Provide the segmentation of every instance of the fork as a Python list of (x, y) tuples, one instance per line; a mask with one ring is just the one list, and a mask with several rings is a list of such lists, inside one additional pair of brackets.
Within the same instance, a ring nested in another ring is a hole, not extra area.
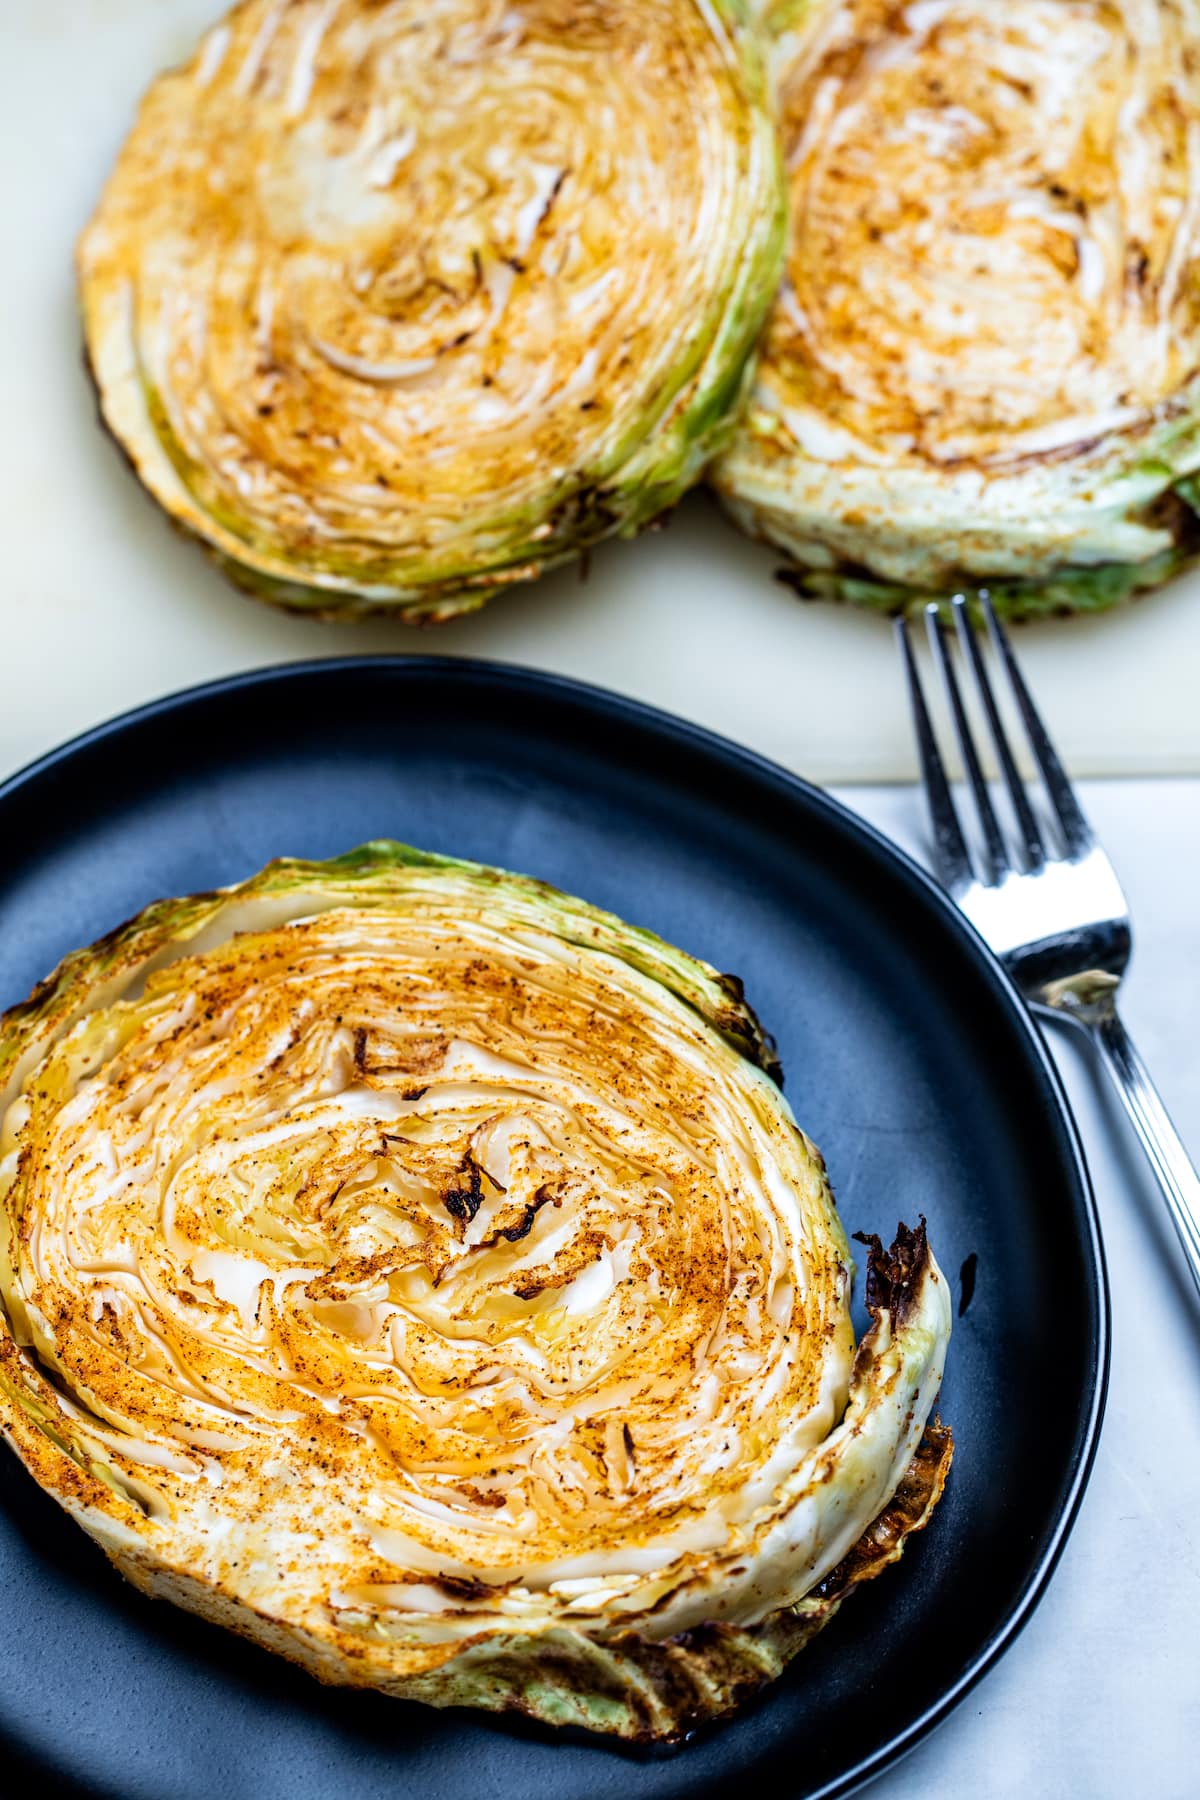
[(934, 873), (1004, 966), (1033, 1011), (1067, 1021), (1090, 1038), (1115, 1087), (1154, 1170), (1195, 1282), (1200, 1289), (1200, 1177), (1117, 1011), (1116, 997), (1132, 951), (1129, 907), (1110, 860), (1094, 837), (1031, 697), (985, 589), (977, 597), (996, 659), (1005, 672), (1044, 788), (1054, 829), (1050, 835), (1040, 823), (1020, 774), (964, 595), (949, 602), (958, 644), (974, 683), (1013, 813), (1013, 829), (1003, 832), (991, 798), (938, 602), (925, 607), (925, 621), (935, 662), (939, 668), (979, 829), (974, 855), (969, 848), (931, 722), (906, 618), (895, 622), (908, 682), (922, 775), (932, 824)]

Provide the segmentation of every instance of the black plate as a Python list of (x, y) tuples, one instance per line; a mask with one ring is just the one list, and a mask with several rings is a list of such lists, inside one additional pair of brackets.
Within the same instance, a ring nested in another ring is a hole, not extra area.
[(777, 768), (699, 730), (606, 693), (510, 668), (437, 658), (374, 658), (300, 665), (237, 678), (153, 705), (81, 738), (0, 788), (0, 1006), (19, 1000), (68, 948), (91, 940), (153, 898), (237, 880), (281, 852), (322, 858), (379, 834), (529, 872), (577, 892), (744, 976), (750, 997), (778, 1039), (794, 1109), (825, 1152), (847, 1227), (882, 1232), (921, 1213), (957, 1294), (965, 1261), (976, 1258), (975, 1296), (956, 1325), (941, 1404), (959, 1445), (953, 1476), (933, 1523), (894, 1570), (859, 1594), (758, 1705), (669, 1758), (641, 1761), (601, 1743), (554, 1740), (503, 1722), (320, 1687), (284, 1662), (133, 1591), (5, 1451), (0, 1466), (0, 1767), (43, 1777), (48, 1791), (144, 1800), (364, 1800), (402, 1794), (425, 1800), (645, 1800), (727, 1793), (735, 1777), (764, 1797), (842, 1794), (904, 1750), (954, 1705), (1028, 1618), (1062, 1548), (1087, 1477), (1101, 1416), (1107, 1365), (1107, 1293), (1089, 1183), (1057, 1076), (1020, 1002), (971, 931), (918, 868), (829, 799)]

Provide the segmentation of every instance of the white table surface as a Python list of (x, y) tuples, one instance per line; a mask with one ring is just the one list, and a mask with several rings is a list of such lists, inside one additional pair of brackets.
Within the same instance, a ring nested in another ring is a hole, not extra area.
[[(1200, 1786), (1200, 1308), (1165, 1212), (1133, 1141), (1100, 1090), (1089, 1057), (1066, 1034), (1051, 1038), (1084, 1137), (1104, 1232), (1112, 1297), (1113, 1339), (1109, 1401), (1094, 1470), (1073, 1533), (1042, 1603), (1016, 1643), (943, 1725), (902, 1763), (862, 1791), (873, 1800), (1140, 1800), (1194, 1800)], [(1088, 782), (1082, 789), (1085, 807), (1121, 873), (1135, 920), (1135, 954), (1122, 1012), (1187, 1143), (1200, 1156), (1200, 906), (1200, 781)], [(919, 797), (909, 788), (840, 789), (838, 796), (919, 857), (923, 827)]]

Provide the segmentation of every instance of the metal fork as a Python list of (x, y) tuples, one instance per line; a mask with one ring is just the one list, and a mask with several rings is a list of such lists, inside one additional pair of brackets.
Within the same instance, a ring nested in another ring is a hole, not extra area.
[(906, 619), (897, 620), (933, 834), (933, 861), (937, 877), (1002, 962), (1032, 1009), (1068, 1021), (1089, 1036), (1117, 1090), (1157, 1177), (1194, 1279), (1200, 1289), (1200, 1178), (1117, 1011), (1116, 996), (1131, 953), (1131, 924), (1127, 902), (1110, 861), (1096, 841), (1034, 705), (986, 591), (978, 596), (992, 646), (1006, 673), (1044, 788), (1054, 826), (1053, 841), (1040, 825), (1019, 772), (964, 596), (949, 603), (959, 645), (977, 690), (1014, 815), (1015, 829), (1005, 836), (992, 803), (938, 603), (925, 608), (928, 636), (943, 682), (981, 837), (973, 856), (963, 831), (929, 715)]

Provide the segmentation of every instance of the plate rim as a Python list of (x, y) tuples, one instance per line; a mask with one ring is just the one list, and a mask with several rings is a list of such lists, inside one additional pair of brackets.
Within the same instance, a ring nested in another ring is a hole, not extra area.
[(0, 781), (0, 809), (43, 776), (129, 730), (189, 705), (298, 679), (383, 671), (395, 677), (443, 678), (464, 675), (496, 685), (539, 690), (617, 717), (623, 716), (691, 751), (702, 751), (758, 780), (781, 786), (864, 850), (891, 866), (973, 958), (1016, 1027), (1040, 1082), (1044, 1101), (1061, 1129), (1073, 1176), (1090, 1271), (1095, 1322), (1089, 1346), (1089, 1392), (1077, 1426), (1066, 1493), (1037, 1562), (1002, 1622), (938, 1699), (885, 1742), (808, 1795), (808, 1800), (839, 1800), (900, 1761), (945, 1720), (1015, 1642), (1044, 1597), (1077, 1518), (1094, 1465), (1108, 1396), (1111, 1360), (1111, 1295), (1097, 1203), (1081, 1135), (1060, 1073), (1039, 1025), (997, 957), (934, 877), (902, 847), (823, 788), (772, 759), (694, 721), (598, 684), (508, 660), (432, 652), (383, 652), (311, 657), (275, 662), (182, 687), (106, 718), (42, 753)]

